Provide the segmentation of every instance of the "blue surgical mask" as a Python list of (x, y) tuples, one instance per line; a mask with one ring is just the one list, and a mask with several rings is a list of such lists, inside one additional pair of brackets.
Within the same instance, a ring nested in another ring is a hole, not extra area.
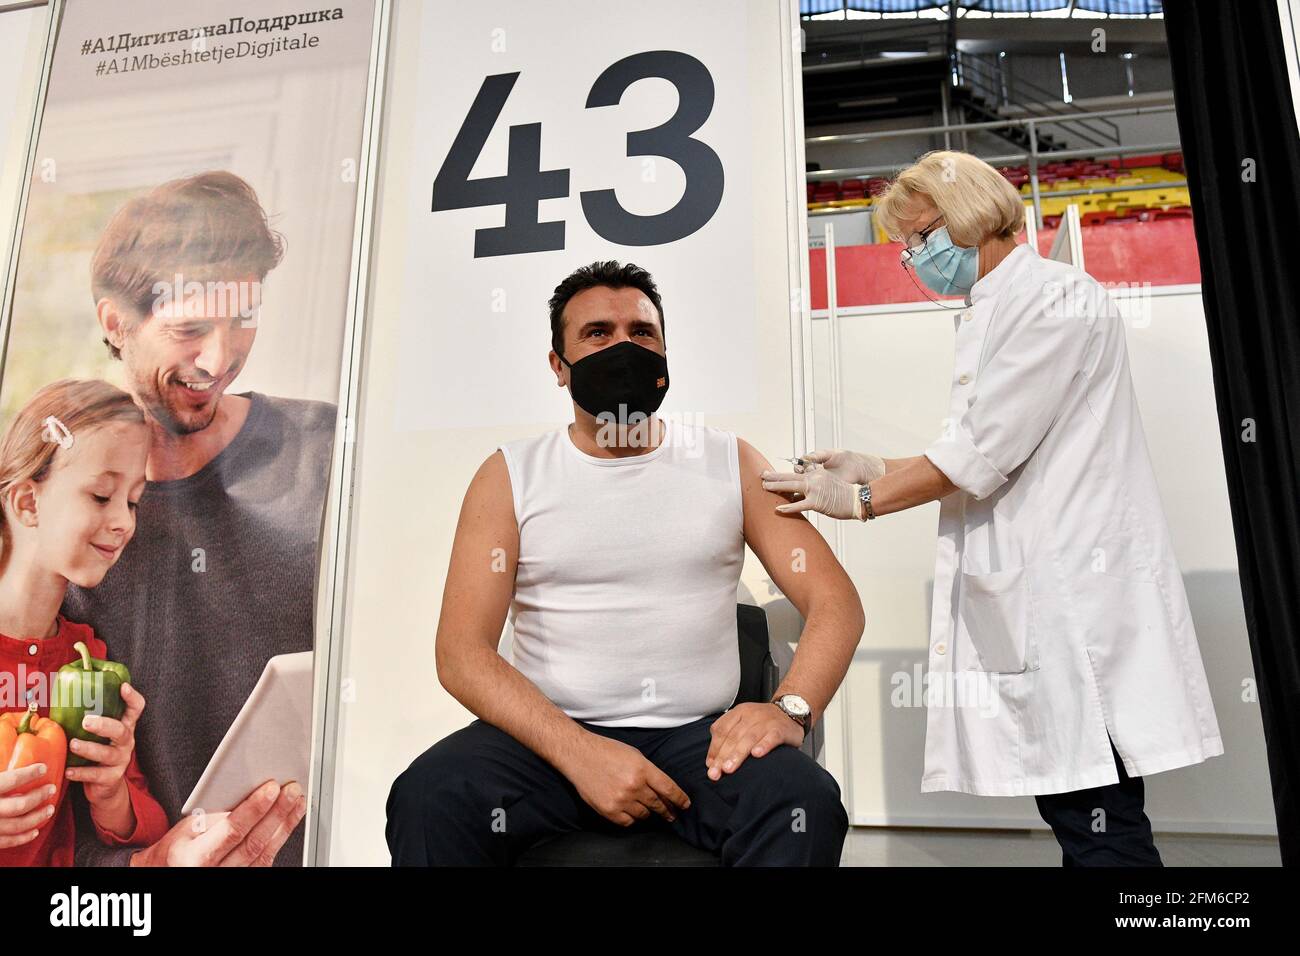
[(953, 244), (945, 225), (929, 235), (923, 248), (913, 254), (910, 262), (917, 276), (928, 288), (940, 295), (968, 294), (978, 277), (978, 247), (960, 248)]

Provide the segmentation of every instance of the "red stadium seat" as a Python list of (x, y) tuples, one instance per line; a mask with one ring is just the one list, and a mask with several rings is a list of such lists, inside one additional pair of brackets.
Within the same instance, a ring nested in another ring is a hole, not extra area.
[(1163, 166), (1163, 155), (1157, 154), (1152, 155), (1136, 156), (1127, 157), (1121, 161), (1124, 168), (1152, 167), (1159, 167)]

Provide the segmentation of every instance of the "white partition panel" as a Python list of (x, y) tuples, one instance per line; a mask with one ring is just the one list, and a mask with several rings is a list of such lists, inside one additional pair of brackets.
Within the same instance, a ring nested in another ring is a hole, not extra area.
[[(361, 409), (359, 416), (332, 810), (321, 820), (320, 863), (386, 865), (385, 803), (392, 781), (418, 754), (472, 718), (437, 682), (433, 640), (454, 530), (469, 479), (500, 442), (560, 426), (569, 412), (546, 364), (549, 290), (574, 268), (597, 257), (636, 261), (654, 272), (663, 293), (673, 385), (662, 414), (680, 413), (734, 431), (775, 461), (803, 443), (800, 317), (807, 301), (801, 104), (799, 88), (797, 15), (791, 3), (592, 2), (568, 5), (560, 18), (534, 3), (494, 2), (468, 6), (430, 1), (394, 4)], [(696, 136), (717, 150), (728, 176), (718, 216), (688, 237), (662, 245), (633, 246), (597, 240), (585, 223), (579, 192), (612, 185), (631, 210), (647, 216), (674, 205), (684, 185), (674, 162), (626, 156), (625, 133), (663, 123), (675, 110), (672, 87), (662, 79), (638, 80), (614, 109), (584, 107), (599, 70), (631, 54), (662, 49), (684, 51), (709, 66), (715, 86), (715, 111)], [(541, 200), (539, 218), (566, 223), (563, 249), (474, 257), (475, 231), (503, 224), (501, 205), (432, 210), (432, 183), (486, 76), (520, 73), (470, 178), (505, 175), (509, 127), (541, 122), (541, 169), (572, 167), (570, 195)], [(792, 640), (799, 632), (798, 617), (751, 554), (741, 577), (740, 598), (766, 606), (775, 635)], [(597, 150), (574, 136), (592, 134)]]

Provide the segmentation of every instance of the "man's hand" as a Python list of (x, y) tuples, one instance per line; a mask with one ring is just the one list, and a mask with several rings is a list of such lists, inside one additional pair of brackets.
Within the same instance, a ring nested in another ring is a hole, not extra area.
[(676, 818), (675, 810), (689, 809), (690, 799), (673, 780), (632, 746), (595, 734), (590, 734), (590, 739), (570, 766), (566, 766), (563, 772), (574, 785), (582, 799), (602, 816), (621, 826), (630, 826), (637, 820), (647, 819), (654, 812), (671, 822)]
[(275, 781), (268, 781), (254, 791), (230, 812), (193, 814), (174, 825), (160, 841), (135, 854), (131, 860), (131, 866), (270, 866), (281, 848), (306, 813), (306, 797), (296, 782), (291, 782), (281, 789)]
[(716, 781), (722, 778), (723, 773), (732, 773), (750, 756), (761, 757), (784, 743), (798, 748), (803, 742), (804, 732), (803, 728), (773, 703), (742, 703), (729, 710), (711, 725), (712, 741), (706, 758), (707, 776)]

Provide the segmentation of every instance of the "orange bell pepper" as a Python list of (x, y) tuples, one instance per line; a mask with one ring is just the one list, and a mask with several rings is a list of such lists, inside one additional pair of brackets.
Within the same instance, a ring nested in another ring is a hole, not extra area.
[(0, 768), (11, 770), (42, 763), (47, 767), (46, 775), (10, 793), (18, 795), (52, 784), (57, 788), (50, 805), (57, 806), (62, 793), (68, 747), (65, 731), (56, 721), (37, 715), (36, 706), (33, 702), (26, 712), (13, 712), (0, 715)]

